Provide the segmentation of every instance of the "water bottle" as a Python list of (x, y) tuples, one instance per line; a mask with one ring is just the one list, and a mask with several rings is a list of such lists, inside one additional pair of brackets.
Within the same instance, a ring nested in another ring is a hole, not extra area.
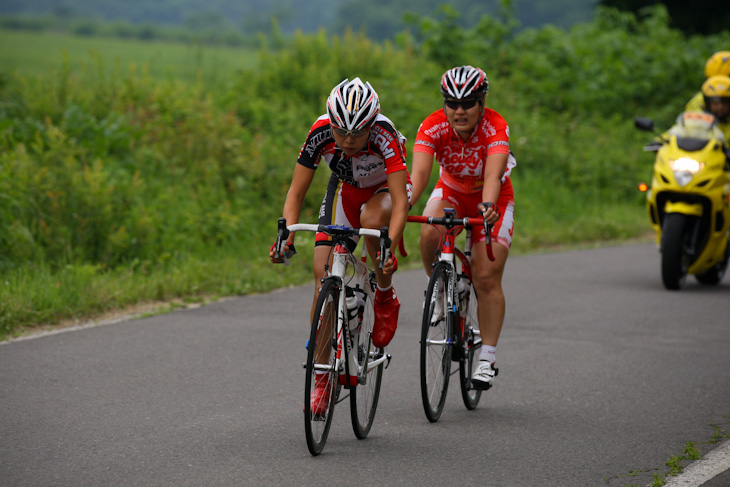
[(365, 293), (361, 288), (357, 287), (356, 288), (346, 287), (346, 301), (348, 312), (348, 323), (351, 333), (355, 334), (359, 334), (362, 320), (365, 302)]

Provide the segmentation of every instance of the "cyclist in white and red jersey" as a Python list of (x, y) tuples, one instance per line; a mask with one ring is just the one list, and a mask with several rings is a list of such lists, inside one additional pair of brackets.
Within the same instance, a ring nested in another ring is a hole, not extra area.
[[(486, 389), (490, 387), (496, 374), (494, 365), (497, 342), (501, 332), (505, 313), (505, 301), (501, 283), (504, 268), (512, 240), (514, 221), (514, 194), (509, 174), (516, 163), (509, 150), (509, 128), (503, 117), (495, 111), (485, 107), (485, 100), (489, 87), (487, 76), (481, 69), (470, 66), (461, 66), (445, 71), (441, 81), (441, 91), (444, 98), (444, 106), (427, 117), (419, 128), (413, 151), (413, 202), (417, 201), (426, 188), (431, 174), (434, 158), (440, 167), (440, 177), (428, 200), (424, 212), (424, 216), (443, 217), (444, 208), (453, 208), (458, 217), (481, 217), (493, 224), (492, 237), (495, 262), (487, 258), (484, 229), (473, 234), (472, 263), (472, 278), (477, 295), (479, 324), (482, 341), (480, 360), (472, 379), (475, 388)], [(429, 277), (435, 260), (441, 233), (431, 225), (422, 225), (421, 229), (420, 250), (424, 267)]]
[[(391, 255), (382, 270), (375, 266), (378, 286), (375, 296), (375, 320), (372, 343), (379, 348), (387, 345), (395, 335), (400, 304), (392, 284), (392, 275), (398, 267), (394, 251), (403, 234), (407, 216), (412, 187), (406, 164), (405, 139), (390, 120), (381, 114), (378, 95), (369, 83), (356, 78), (351, 81), (346, 79), (333, 88), (327, 100), (327, 113), (319, 117), (311, 127), (306, 140), (301, 149), (284, 205), (283, 216), (288, 224), (298, 223), (303, 202), (321, 160), (328, 164), (332, 172), (319, 214), (319, 224), (374, 228), (389, 227), (389, 235), (392, 240)], [(314, 266), (315, 289), (312, 307), (313, 314), (331, 247), (331, 238), (324, 234), (317, 234), (315, 239)], [(375, 260), (379, 251), (378, 238), (366, 237), (365, 242), (370, 257)], [(293, 254), (295, 234), (291, 233), (284, 248), (285, 253)], [(350, 243), (350, 250), (354, 250), (359, 238), (354, 236)], [(281, 262), (273, 256), (273, 245), (269, 255), (272, 262)]]

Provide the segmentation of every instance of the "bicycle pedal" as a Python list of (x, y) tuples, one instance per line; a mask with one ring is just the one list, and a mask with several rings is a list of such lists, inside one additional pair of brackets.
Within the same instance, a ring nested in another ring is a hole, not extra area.
[(489, 390), (492, 386), (492, 384), (490, 383), (485, 383), (487, 384), (482, 383), (478, 383), (474, 381), (472, 381), (471, 386), (472, 389), (476, 390), (485, 391)]

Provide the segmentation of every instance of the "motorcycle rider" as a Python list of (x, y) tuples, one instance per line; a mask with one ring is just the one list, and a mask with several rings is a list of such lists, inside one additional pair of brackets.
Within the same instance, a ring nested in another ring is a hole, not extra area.
[[(730, 76), (730, 51), (717, 51), (707, 61), (705, 67), (705, 79), (718, 75)], [(700, 91), (694, 95), (686, 105), (685, 111), (699, 111), (704, 110), (705, 106), (703, 93)]]
[(718, 128), (723, 132), (726, 147), (730, 145), (730, 76), (724, 75), (716, 75), (708, 78), (702, 85), (703, 105), (704, 111), (713, 115), (716, 119)]

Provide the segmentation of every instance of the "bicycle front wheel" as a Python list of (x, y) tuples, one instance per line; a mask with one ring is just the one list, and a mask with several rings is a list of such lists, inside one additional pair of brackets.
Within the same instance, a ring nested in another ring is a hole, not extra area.
[[(366, 438), (371, 428), (377, 408), (384, 364), (382, 363), (374, 367), (369, 366), (363, 382), (358, 384), (350, 393), (351, 419), (354, 433), (358, 439)], [(372, 293), (367, 293), (365, 303), (360, 311), (361, 315), (360, 329), (358, 333), (353, 334), (353, 351), (356, 355), (358, 364), (362, 365), (369, 364), (383, 356), (384, 350), (373, 345), (372, 340), (372, 335), (374, 323), (374, 289), (371, 285)]]
[(308, 447), (311, 454), (316, 456), (320, 454), (326, 442), (333, 415), (338, 379), (338, 375), (335, 369), (337, 344), (336, 335), (339, 298), (339, 288), (336, 281), (328, 278), (324, 283), (315, 310), (309, 341), (307, 345), (307, 354), (304, 405), (305, 432)]
[(440, 262), (434, 267), (425, 296), (421, 335), (420, 354), (421, 393), (424, 410), (429, 421), (434, 422), (438, 420), (443, 410), (447, 393), (451, 363), (451, 345), (452, 329), (451, 316), (446, 307), (447, 303), (446, 294), (449, 290), (449, 275), (451, 271), (448, 264)]
[(467, 283), (468, 292), (463, 299), (467, 300), (464, 304), (464, 311), (461, 311), (460, 318), (463, 322), (463, 335), (465, 351), (465, 358), (460, 361), (459, 368), (459, 372), (462, 396), (465, 407), (469, 410), (475, 409), (479, 402), (482, 391), (471, 387), (471, 376), (478, 362), (481, 349), (481, 337), (479, 333), (479, 325), (477, 313), (477, 298), (475, 290), (471, 282)]

